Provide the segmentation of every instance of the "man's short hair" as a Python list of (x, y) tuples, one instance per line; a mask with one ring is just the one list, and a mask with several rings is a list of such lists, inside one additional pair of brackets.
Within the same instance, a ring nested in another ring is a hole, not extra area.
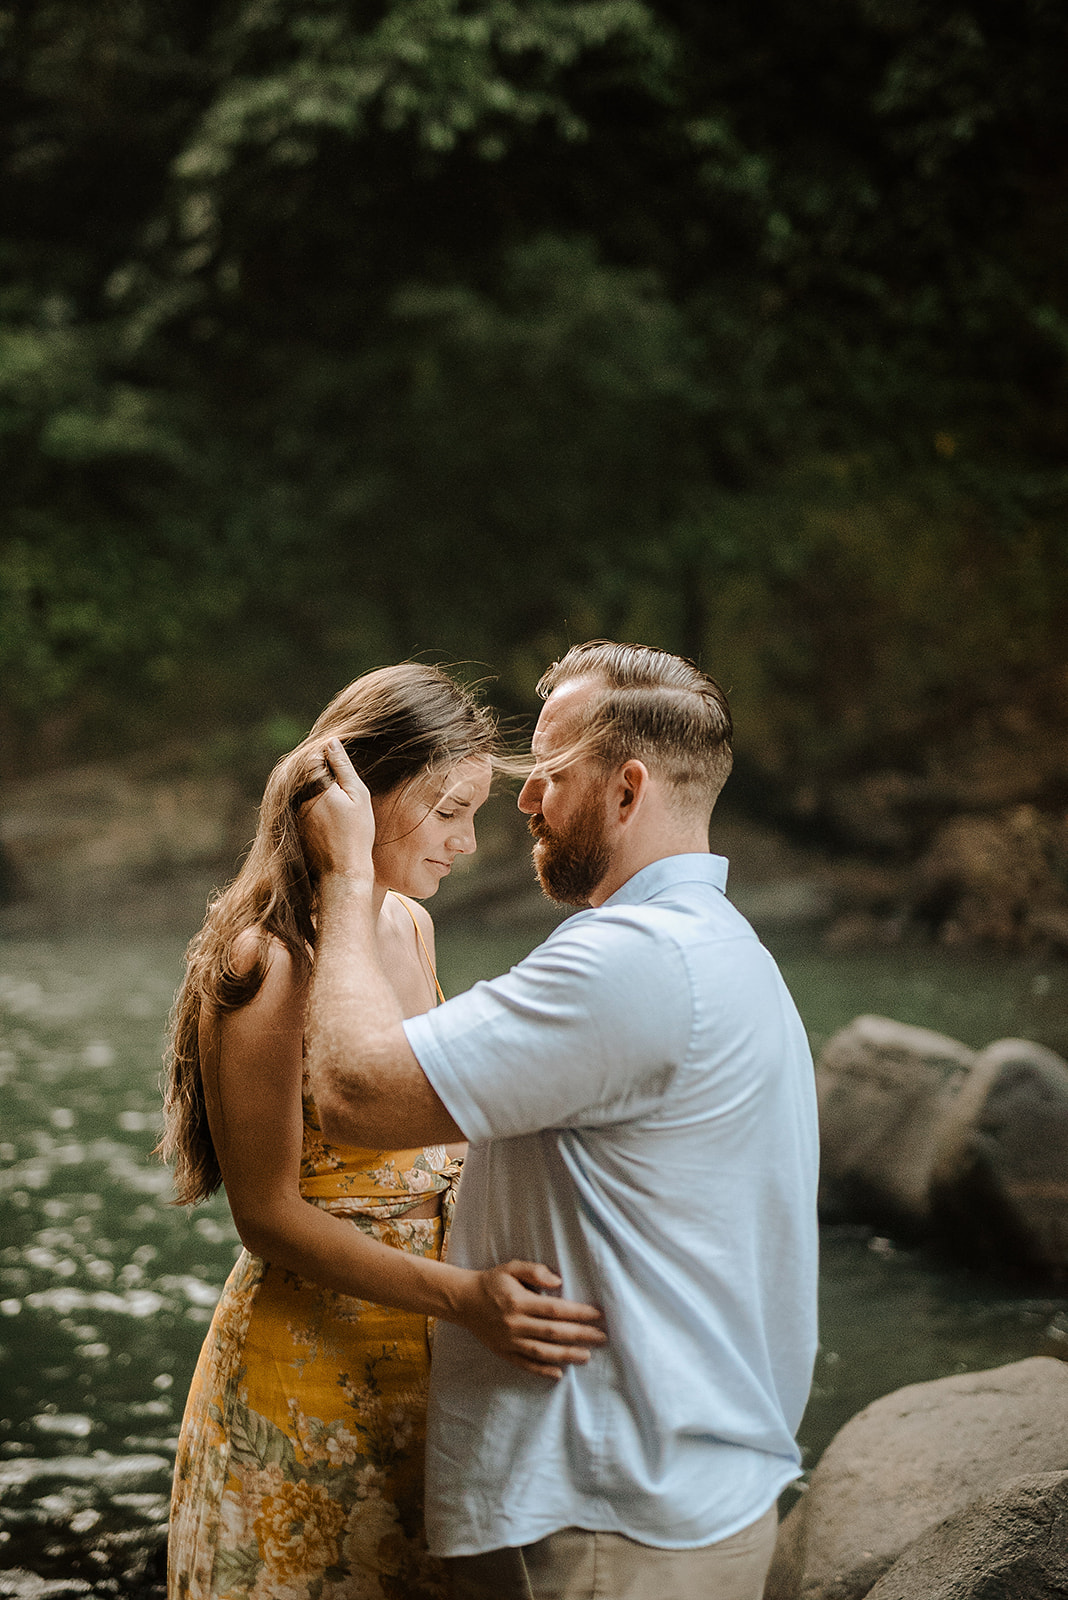
[(536, 688), (543, 700), (563, 684), (586, 679), (603, 687), (604, 694), (593, 702), (575, 754), (589, 754), (612, 769), (635, 757), (682, 792), (679, 800), (711, 806), (732, 769), (732, 721), (726, 695), (715, 680), (684, 658), (644, 645), (594, 641), (574, 646), (545, 672)]

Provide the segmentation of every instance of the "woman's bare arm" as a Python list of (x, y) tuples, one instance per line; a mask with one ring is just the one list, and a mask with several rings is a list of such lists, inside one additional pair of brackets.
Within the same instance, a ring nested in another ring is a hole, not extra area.
[(275, 944), (261, 989), (249, 1004), (236, 1011), (202, 1019), (201, 1052), (210, 1124), (233, 1216), (242, 1241), (252, 1253), (335, 1291), (460, 1323), (497, 1354), (525, 1370), (558, 1378), (563, 1364), (587, 1361), (591, 1348), (604, 1342), (599, 1313), (591, 1307), (552, 1298), (537, 1291), (556, 1288), (560, 1280), (543, 1265), (513, 1262), (481, 1273), (416, 1256), (373, 1240), (349, 1222), (312, 1205), (300, 1195), (298, 1183), (302, 1140), (301, 1079), (305, 987), (298, 982), (290, 955)]

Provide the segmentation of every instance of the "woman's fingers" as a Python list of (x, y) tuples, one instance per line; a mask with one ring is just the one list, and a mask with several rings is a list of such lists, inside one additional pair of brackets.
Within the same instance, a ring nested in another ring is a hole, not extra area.
[(575, 1323), (602, 1324), (604, 1314), (597, 1308), (584, 1303), (568, 1301), (543, 1296), (538, 1298), (535, 1305), (528, 1308), (530, 1314), (539, 1318)]
[[(585, 1303), (561, 1299), (550, 1293), (536, 1293), (534, 1297), (522, 1296), (523, 1309), (538, 1317), (574, 1322), (602, 1323), (603, 1315), (599, 1308)], [(538, 1290), (554, 1290), (560, 1286), (560, 1276), (541, 1264), (514, 1260), (502, 1265), (498, 1270), (523, 1284)]]
[(561, 1377), (564, 1365), (583, 1365), (589, 1362), (591, 1352), (583, 1346), (548, 1344), (536, 1339), (518, 1341), (509, 1353), (507, 1359), (526, 1370), (546, 1376)]
[(534, 1360), (541, 1364), (586, 1364), (590, 1359), (591, 1351), (580, 1345), (567, 1345), (547, 1344), (533, 1338), (519, 1347), (519, 1352), (528, 1359)]
[(607, 1336), (602, 1327), (588, 1323), (581, 1323), (568, 1320), (556, 1321), (542, 1316), (539, 1309), (521, 1318), (516, 1318), (512, 1326), (513, 1332), (520, 1337), (530, 1337), (557, 1344), (575, 1344), (590, 1347), (599, 1347), (607, 1342)]
[(512, 1260), (501, 1265), (500, 1270), (532, 1288), (547, 1291), (554, 1291), (560, 1287), (562, 1281), (558, 1273), (541, 1263), (518, 1260)]
[(479, 1313), (467, 1325), (502, 1357), (523, 1370), (552, 1378), (561, 1378), (564, 1365), (586, 1364), (594, 1350), (607, 1343), (601, 1311), (589, 1304), (558, 1299), (551, 1293), (561, 1282), (558, 1274), (538, 1263), (511, 1261), (477, 1274)]

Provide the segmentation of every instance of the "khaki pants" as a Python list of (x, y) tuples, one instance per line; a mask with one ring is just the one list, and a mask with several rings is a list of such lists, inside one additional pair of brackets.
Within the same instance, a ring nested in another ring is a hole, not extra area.
[(774, 1505), (763, 1517), (731, 1537), (708, 1546), (679, 1550), (647, 1546), (619, 1534), (568, 1528), (525, 1546), (448, 1560), (454, 1600), (760, 1600), (777, 1533), (777, 1515)]

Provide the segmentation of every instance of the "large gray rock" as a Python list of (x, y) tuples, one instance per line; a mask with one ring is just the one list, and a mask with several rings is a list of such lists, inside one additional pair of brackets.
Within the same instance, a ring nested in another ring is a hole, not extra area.
[(821, 1206), (825, 1214), (885, 1222), (919, 1234), (930, 1230), (929, 1176), (954, 1104), (974, 1067), (975, 1053), (949, 1037), (875, 1016), (860, 1016), (830, 1039), (815, 1066), (821, 1129)]
[(1010, 1263), (1054, 1273), (1068, 1271), (1068, 1062), (1053, 1052), (1029, 1041), (1006, 1039), (991, 1045), (976, 1058), (970, 1074), (941, 1118), (939, 1147), (930, 1174), (930, 1210), (937, 1230), (965, 1254), (999, 1264)]
[(991, 1497), (978, 1500), (918, 1539), (868, 1593), (867, 1600), (1068, 1600), (1068, 1473), (1042, 1474), (1016, 1480)]
[(1024, 1040), (1001, 1040), (977, 1054), (949, 1037), (875, 1016), (862, 1016), (833, 1036), (818, 1059), (816, 1073), (820, 1110), (822, 1159), (820, 1201), (824, 1217), (860, 1219), (918, 1236), (938, 1235), (959, 1254), (999, 1269), (1068, 1275), (1068, 1062), (1044, 1047)]
[(1014, 1478), (1068, 1471), (1068, 1365), (1049, 1358), (1037, 1357), (986, 1372), (972, 1373), (905, 1387), (865, 1408), (838, 1432), (816, 1467), (807, 1492), (782, 1524), (764, 1600), (861, 1600), (917, 1538), (977, 1500), (995, 1494)]
[(772, 1560), (763, 1591), (763, 1600), (798, 1600), (804, 1574), (805, 1552), (806, 1516), (803, 1497), (793, 1507), (779, 1526)]

